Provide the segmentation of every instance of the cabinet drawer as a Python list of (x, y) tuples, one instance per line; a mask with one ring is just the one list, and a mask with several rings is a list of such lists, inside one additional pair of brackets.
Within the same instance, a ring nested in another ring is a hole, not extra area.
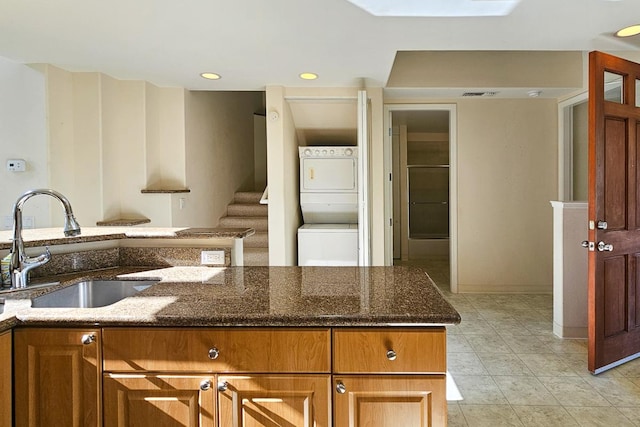
[(446, 373), (446, 335), (444, 326), (426, 329), (337, 329), (333, 330), (334, 360), (334, 372), (339, 373)]
[(120, 328), (107, 328), (103, 330), (104, 362), (104, 370), (125, 372), (142, 370), (151, 371), (228, 372), (292, 372), (323, 373), (330, 372), (330, 333), (328, 329), (250, 329), (230, 328), (210, 329)]

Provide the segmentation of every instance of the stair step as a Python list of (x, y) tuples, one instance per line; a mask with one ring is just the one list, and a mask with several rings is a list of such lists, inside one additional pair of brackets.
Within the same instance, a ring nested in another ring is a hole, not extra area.
[(253, 228), (257, 231), (264, 231), (268, 230), (268, 221), (267, 217), (247, 217), (231, 216), (228, 216), (220, 218), (218, 226), (222, 228)]
[(262, 196), (263, 192), (236, 192), (234, 196), (234, 201), (241, 204), (248, 203), (254, 203), (258, 204)]
[(230, 216), (268, 216), (268, 205), (252, 204), (238, 204), (234, 203), (227, 206), (227, 215)]
[(244, 248), (268, 248), (268, 232), (264, 231), (256, 231), (254, 235), (247, 237), (243, 239), (243, 244)]
[(244, 257), (243, 261), (245, 266), (269, 266), (269, 255), (268, 248), (245, 248), (244, 253)]

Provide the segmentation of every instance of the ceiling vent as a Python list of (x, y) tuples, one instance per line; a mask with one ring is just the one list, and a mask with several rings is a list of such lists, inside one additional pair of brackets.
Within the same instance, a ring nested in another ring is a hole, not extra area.
[(495, 96), (498, 92), (465, 92), (461, 95), (464, 97), (491, 97)]

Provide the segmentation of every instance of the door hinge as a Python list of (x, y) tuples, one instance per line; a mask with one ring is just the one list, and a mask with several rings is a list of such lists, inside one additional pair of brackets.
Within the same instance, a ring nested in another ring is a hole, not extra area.
[(389, 218), (389, 225), (390, 227), (393, 226), (392, 218)]

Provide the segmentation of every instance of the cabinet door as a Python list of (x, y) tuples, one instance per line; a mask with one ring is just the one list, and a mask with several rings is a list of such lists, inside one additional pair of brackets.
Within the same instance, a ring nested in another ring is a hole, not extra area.
[(12, 336), (11, 331), (7, 331), (7, 332), (0, 334), (0, 418), (0, 427), (8, 427), (12, 426), (12, 346)]
[(219, 425), (229, 427), (295, 426), (300, 427), (329, 427), (331, 422), (330, 387), (330, 375), (271, 375), (257, 376), (220, 376), (218, 382), (218, 394), (220, 417)]
[(213, 427), (215, 423), (215, 402), (216, 396), (214, 378), (210, 376), (123, 374), (104, 374), (104, 427), (145, 427), (151, 425), (155, 427), (197, 427)]
[(334, 403), (335, 407), (334, 418), (336, 426), (362, 427), (366, 426), (387, 427), (411, 427), (446, 426), (447, 419), (446, 410), (446, 395), (445, 388), (446, 380), (444, 375), (432, 375), (428, 376), (334, 376)]
[(100, 425), (101, 415), (100, 403), (101, 399), (100, 386), (101, 369), (100, 334), (98, 330), (56, 329), (20, 329), (15, 331), (14, 339), (15, 393), (15, 421), (17, 426), (68, 426), (72, 427)]

